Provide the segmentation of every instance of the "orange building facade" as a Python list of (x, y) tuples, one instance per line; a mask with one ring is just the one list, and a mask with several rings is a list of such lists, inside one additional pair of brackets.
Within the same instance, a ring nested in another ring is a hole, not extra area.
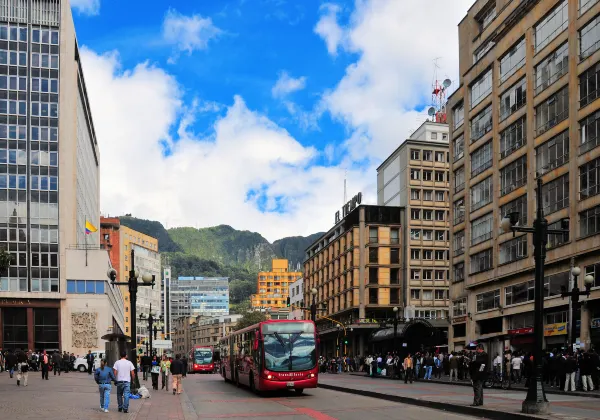
[(286, 307), (289, 290), (288, 285), (302, 277), (302, 272), (290, 272), (288, 269), (288, 259), (274, 259), (272, 262), (272, 270), (269, 272), (258, 272), (257, 293), (251, 296), (251, 306), (255, 309), (278, 309)]

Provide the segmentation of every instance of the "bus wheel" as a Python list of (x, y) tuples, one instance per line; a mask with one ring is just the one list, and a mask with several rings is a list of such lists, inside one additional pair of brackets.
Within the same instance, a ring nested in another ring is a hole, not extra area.
[(304, 391), (304, 389), (296, 389), (294, 390), (297, 395), (302, 395)]

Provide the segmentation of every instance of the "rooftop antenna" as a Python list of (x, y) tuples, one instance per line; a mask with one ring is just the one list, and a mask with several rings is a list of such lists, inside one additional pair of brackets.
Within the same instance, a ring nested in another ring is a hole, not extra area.
[(446, 107), (447, 93), (449, 87), (451, 86), (452, 82), (448, 77), (442, 81), (437, 80), (437, 71), (439, 68), (438, 61), (441, 57), (434, 58), (434, 73), (432, 85), (432, 105), (428, 110), (428, 114), (431, 118), (431, 120), (440, 123), (446, 123), (447, 121)]

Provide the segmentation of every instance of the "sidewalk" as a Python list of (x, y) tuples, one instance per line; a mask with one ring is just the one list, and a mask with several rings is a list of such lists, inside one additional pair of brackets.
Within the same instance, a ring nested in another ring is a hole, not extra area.
[[(406, 384), (402, 381), (388, 381), (345, 374), (320, 374), (319, 379), (319, 386), (328, 389), (416, 405), (425, 406), (458, 413), (496, 419), (525, 419), (539, 417), (521, 414), (521, 404), (525, 397), (525, 393), (521, 391), (496, 389), (484, 389), (484, 407), (469, 407), (473, 400), (473, 393), (470, 387), (419, 381), (412, 384)], [(593, 398), (588, 398), (571, 395), (558, 395), (552, 394), (547, 396), (551, 404), (551, 415), (538, 418), (567, 419), (600, 419), (600, 413), (598, 401)]]
[[(592, 391), (585, 392), (581, 391), (570, 392), (566, 392), (558, 388), (553, 388), (548, 385), (544, 387), (546, 394), (567, 395), (591, 398), (600, 398), (600, 389), (596, 389)], [(445, 379), (432, 379), (427, 383), (432, 383), (443, 384), (451, 386), (464, 386), (471, 387), (470, 381), (464, 381), (466, 380), (450, 382), (447, 376)], [(524, 378), (521, 383), (512, 383), (511, 386), (510, 391), (521, 391), (526, 392), (527, 388), (524, 386), (525, 382)], [(351, 372), (347, 375), (363, 377), (368, 377), (364, 372)], [(392, 379), (391, 377), (383, 376), (376, 376), (372, 379), (382, 379), (400, 381), (399, 379)], [(420, 380), (424, 382), (426, 381)]]

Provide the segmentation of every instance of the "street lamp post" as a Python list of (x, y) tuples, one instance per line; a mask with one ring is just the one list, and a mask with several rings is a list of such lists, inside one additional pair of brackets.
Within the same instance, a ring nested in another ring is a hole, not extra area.
[[(153, 337), (153, 325), (157, 322), (162, 322), (163, 318), (161, 314), (157, 319), (152, 313), (152, 304), (150, 304), (149, 314), (147, 317), (143, 314), (140, 314), (140, 321), (142, 322), (146, 320), (148, 321), (148, 333), (150, 345), (150, 353), (148, 353), (148, 348), (146, 348), (146, 352), (152, 357), (153, 347), (152, 341)], [(158, 332), (156, 325), (154, 325), (154, 338), (155, 340)], [(147, 345), (149, 340), (146, 340)]]
[(544, 266), (546, 255), (546, 247), (549, 234), (556, 235), (568, 235), (569, 229), (548, 229), (548, 223), (543, 214), (542, 202), (542, 182), (541, 177), (537, 177), (537, 188), (536, 195), (537, 207), (536, 218), (533, 223), (533, 227), (518, 226), (519, 212), (508, 213), (501, 221), (501, 227), (504, 232), (513, 232), (513, 236), (518, 232), (533, 233), (535, 271), (534, 299), (534, 359), (533, 372), (529, 382), (529, 386), (526, 398), (522, 404), (522, 412), (530, 414), (543, 414), (548, 412), (549, 404), (544, 390), (542, 364), (543, 344), (543, 334), (544, 322), (543, 318), (544, 296)]
[(311, 321), (316, 322), (317, 307), (316, 300), (316, 296), (318, 292), (316, 288), (312, 288), (311, 290), (312, 300), (310, 307)]
[(589, 297), (592, 285), (594, 281), (594, 277), (590, 275), (586, 275), (584, 278), (585, 291), (579, 291), (577, 278), (580, 274), (581, 270), (578, 266), (573, 267), (571, 272), (574, 278), (574, 286), (571, 291), (567, 291), (563, 286), (561, 295), (563, 298), (568, 297), (571, 299), (572, 305), (571, 323), (570, 327), (571, 335), (571, 343), (569, 343), (572, 349), (576, 342), (577, 337), (575, 333), (576, 329), (576, 319), (575, 315), (579, 308), (579, 296), (585, 296)]
[(139, 384), (136, 349), (137, 345), (136, 305), (138, 286), (152, 287), (153, 288), (155, 284), (155, 275), (143, 274), (141, 277), (143, 283), (138, 283), (139, 273), (135, 268), (135, 256), (134, 249), (131, 249), (130, 257), (131, 269), (129, 272), (129, 277), (127, 282), (116, 282), (117, 271), (113, 268), (109, 269), (107, 274), (113, 286), (120, 286), (118, 285), (128, 286), (130, 295), (132, 347), (130, 357), (135, 369), (134, 383), (132, 385), (132, 393), (136, 393), (139, 388)]
[(397, 332), (399, 319), (398, 316), (399, 309), (396, 305), (393, 309), (394, 315), (393, 324), (394, 328), (393, 345), (393, 351), (397, 351)]

